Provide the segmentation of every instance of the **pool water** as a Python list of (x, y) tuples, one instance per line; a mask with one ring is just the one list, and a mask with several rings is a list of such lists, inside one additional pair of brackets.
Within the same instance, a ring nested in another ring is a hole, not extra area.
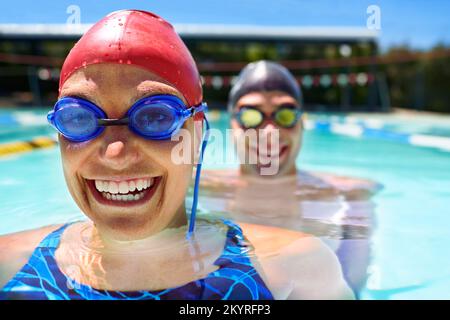
[[(303, 170), (319, 171), (373, 179), (385, 187), (374, 197), (376, 226), (371, 237), (372, 255), (367, 284), (359, 296), (363, 299), (450, 299), (450, 213), (450, 152), (429, 148), (424, 148), (383, 140), (343, 136), (314, 130), (305, 132), (303, 147), (297, 166)], [(83, 216), (72, 200), (65, 186), (58, 147), (0, 157), (0, 234), (79, 219)], [(29, 126), (9, 124), (8, 131), (4, 126), (0, 134), (0, 143), (31, 138), (36, 135), (55, 134), (44, 125), (45, 121), (41, 125)], [(210, 123), (214, 128), (227, 129), (228, 119), (223, 114)], [(205, 169), (223, 167), (211, 159), (205, 162)], [(237, 163), (230, 163), (226, 167), (237, 167)], [(207, 152), (205, 159), (213, 154)], [(40, 116), (46, 117), (43, 110)]]
[(378, 140), (360, 139), (310, 132), (305, 136), (305, 147), (298, 163), (303, 169), (326, 171), (349, 175), (369, 178), (383, 184), (384, 188), (374, 199), (377, 206), (375, 214), (376, 228), (372, 237), (372, 250), (373, 258), (370, 268), (371, 274), (368, 280), (367, 289), (362, 292), (362, 298), (404, 299), (449, 298), (450, 270), (450, 249), (446, 244), (450, 239), (449, 225), (450, 173), (450, 153), (431, 149), (427, 149)]

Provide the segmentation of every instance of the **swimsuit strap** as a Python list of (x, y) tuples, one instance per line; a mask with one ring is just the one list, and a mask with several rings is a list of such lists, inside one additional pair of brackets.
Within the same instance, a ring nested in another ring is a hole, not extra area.
[(227, 238), (222, 255), (217, 259), (215, 263), (220, 269), (208, 275), (205, 279), (212, 278), (215, 282), (219, 278), (228, 280), (233, 283), (228, 287), (214, 288), (221, 291), (224, 300), (234, 299), (261, 300), (272, 300), (273, 296), (253, 265), (249, 255), (251, 249), (243, 234), (241, 227), (230, 220), (221, 219), (221, 221), (228, 226)]
[(38, 248), (44, 248), (55, 249), (55, 251), (58, 247), (63, 233), (69, 225), (74, 224), (72, 223), (67, 223), (55, 230), (49, 234), (41, 241), (37, 247)]

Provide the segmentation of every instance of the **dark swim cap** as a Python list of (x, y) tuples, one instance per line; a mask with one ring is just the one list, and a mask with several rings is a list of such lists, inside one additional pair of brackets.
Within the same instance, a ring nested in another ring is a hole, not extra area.
[(236, 82), (233, 86), (230, 92), (228, 102), (228, 110), (230, 113), (240, 98), (245, 95), (251, 92), (270, 91), (278, 90), (286, 93), (293, 97), (301, 104), (302, 97), (300, 88), (296, 80), (287, 68), (277, 63), (269, 61), (262, 60), (248, 64), (239, 74)]
[(122, 10), (111, 13), (95, 24), (85, 33), (68, 54), (61, 71), (59, 87), (60, 91), (65, 82), (75, 71), (88, 65), (104, 63), (127, 64), (143, 68), (161, 77), (177, 89), (184, 97), (191, 107), (202, 102), (202, 90), (200, 76), (195, 63), (189, 51), (170, 23), (152, 13), (138, 10)]

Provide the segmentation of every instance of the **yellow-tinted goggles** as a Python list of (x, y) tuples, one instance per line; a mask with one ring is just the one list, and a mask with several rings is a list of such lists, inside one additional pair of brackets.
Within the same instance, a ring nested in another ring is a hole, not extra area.
[(256, 128), (262, 124), (266, 119), (270, 119), (277, 125), (283, 128), (290, 128), (294, 127), (301, 116), (302, 112), (297, 106), (293, 105), (282, 105), (274, 112), (269, 116), (267, 116), (261, 111), (255, 107), (251, 106), (243, 106), (237, 113), (233, 114), (243, 129)]

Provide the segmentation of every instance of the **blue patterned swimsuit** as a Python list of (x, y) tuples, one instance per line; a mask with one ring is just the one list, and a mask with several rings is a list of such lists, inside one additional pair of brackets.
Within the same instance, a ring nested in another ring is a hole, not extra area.
[(61, 235), (69, 224), (65, 225), (49, 234), (38, 246), (27, 263), (0, 291), (0, 299), (55, 300), (68, 300), (72, 299), (83, 300), (142, 300), (146, 299), (155, 300), (185, 299), (194, 300), (213, 300), (217, 299), (228, 300), (272, 300), (273, 296), (253, 266), (247, 254), (247, 245), (245, 244), (241, 228), (237, 225), (227, 220), (222, 220), (228, 227), (227, 237), (223, 252), (214, 264), (219, 268), (203, 278), (178, 287), (156, 291), (130, 291), (124, 292), (116, 291), (98, 290), (86, 285), (76, 283), (61, 272), (55, 260), (55, 252), (60, 242)]

